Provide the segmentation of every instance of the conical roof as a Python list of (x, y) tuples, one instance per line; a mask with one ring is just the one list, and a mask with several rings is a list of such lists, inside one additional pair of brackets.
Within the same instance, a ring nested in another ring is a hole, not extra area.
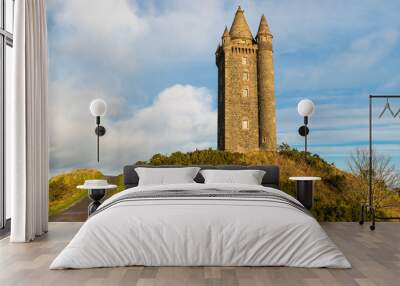
[(229, 32), (232, 39), (248, 39), (252, 40), (253, 38), (251, 32), (244, 15), (244, 11), (242, 10), (240, 6), (239, 6), (237, 10), (231, 27)]
[(271, 34), (266, 18), (264, 15), (262, 15), (261, 20), (259, 26), (257, 35), (262, 34)]
[(229, 37), (230, 36), (228, 30), (226, 26), (225, 25), (224, 33), (223, 31), (223, 36), (221, 37)]

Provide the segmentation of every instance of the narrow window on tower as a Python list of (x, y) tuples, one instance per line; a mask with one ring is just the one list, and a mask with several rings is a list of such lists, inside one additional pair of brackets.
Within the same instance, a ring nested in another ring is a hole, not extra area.
[(249, 130), (249, 120), (247, 119), (243, 119), (242, 122), (242, 129), (245, 130)]
[(246, 82), (249, 78), (249, 76), (248, 72), (243, 72), (243, 80), (246, 80)]
[(248, 97), (249, 95), (249, 90), (250, 89), (247, 88), (243, 89), (242, 96), (244, 97)]
[(242, 57), (242, 64), (245, 65), (247, 64), (247, 57)]

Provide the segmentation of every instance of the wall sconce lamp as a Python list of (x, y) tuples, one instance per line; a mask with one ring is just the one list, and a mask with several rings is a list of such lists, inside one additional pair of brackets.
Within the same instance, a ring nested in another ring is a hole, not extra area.
[(96, 122), (97, 126), (95, 130), (95, 134), (97, 135), (97, 160), (99, 163), (99, 137), (105, 135), (106, 131), (104, 127), (100, 125), (100, 117), (105, 115), (107, 107), (106, 103), (104, 100), (100, 99), (94, 99), (90, 104), (90, 111), (93, 116), (96, 117)]
[(315, 106), (313, 102), (308, 99), (304, 99), (299, 102), (297, 107), (298, 111), (299, 114), (304, 117), (304, 125), (301, 126), (298, 130), (299, 134), (305, 138), (305, 159), (307, 159), (307, 136), (309, 133), (309, 128), (307, 127), (308, 123), (308, 117), (314, 112)]

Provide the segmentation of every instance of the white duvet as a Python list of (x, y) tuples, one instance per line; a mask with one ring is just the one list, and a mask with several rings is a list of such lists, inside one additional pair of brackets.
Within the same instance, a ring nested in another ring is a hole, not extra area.
[[(111, 206), (89, 218), (72, 240), (51, 264), (50, 269), (106, 267), (135, 265), (158, 266), (278, 266), (351, 268), (350, 264), (344, 256), (313, 217), (290, 205), (260, 199), (232, 198), (199, 198), (158, 198), (133, 201), (124, 201)], [(282, 195), (296, 202), (293, 198), (276, 189), (251, 185), (225, 184), (195, 184), (187, 184), (137, 187), (126, 190), (105, 201), (100, 208), (112, 201), (131, 192), (140, 192), (152, 190), (201, 190), (205, 187), (231, 190), (256, 189)]]

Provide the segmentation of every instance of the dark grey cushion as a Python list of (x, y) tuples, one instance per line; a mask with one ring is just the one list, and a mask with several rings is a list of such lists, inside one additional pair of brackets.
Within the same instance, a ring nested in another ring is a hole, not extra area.
[[(202, 169), (211, 169), (234, 170), (242, 170), (251, 169), (264, 170), (266, 173), (262, 180), (262, 185), (267, 187), (271, 187), (279, 189), (279, 167), (274, 165), (252, 166), (226, 165), (211, 166), (205, 165), (198, 165), (195, 167), (199, 167)], [(188, 166), (166, 165), (159, 166), (139, 165), (129, 165), (124, 167), (124, 179), (125, 189), (135, 187), (138, 185), (139, 179), (138, 175), (134, 169), (137, 167), (162, 168), (167, 168), (186, 167)], [(204, 178), (199, 172), (195, 178), (195, 182), (200, 183), (204, 183)]]

